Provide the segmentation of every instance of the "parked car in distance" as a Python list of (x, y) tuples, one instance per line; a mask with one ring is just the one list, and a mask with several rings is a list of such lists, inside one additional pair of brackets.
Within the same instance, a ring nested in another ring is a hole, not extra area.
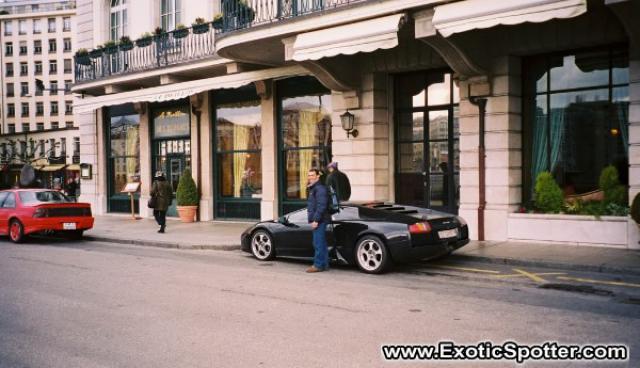
[[(424, 208), (386, 203), (370, 203), (365, 205), (350, 204), (340, 205), (340, 211), (332, 216), (332, 224), (327, 227), (327, 237), (331, 259), (344, 264), (357, 265), (361, 271), (368, 273), (381, 273), (388, 269), (392, 262), (408, 262), (441, 257), (469, 243), (468, 224), (460, 217), (455, 215)], [(306, 208), (288, 214), (276, 220), (259, 222), (247, 229), (241, 236), (242, 249), (262, 261), (272, 260), (276, 257), (312, 258), (314, 251), (312, 244), (312, 227), (308, 224)]]
[(16, 243), (22, 242), (28, 235), (38, 233), (62, 233), (77, 239), (81, 238), (84, 231), (93, 228), (94, 219), (92, 216), (90, 204), (74, 202), (59, 191), (43, 189), (12, 189), (0, 191), (0, 235), (8, 235), (9, 239)]

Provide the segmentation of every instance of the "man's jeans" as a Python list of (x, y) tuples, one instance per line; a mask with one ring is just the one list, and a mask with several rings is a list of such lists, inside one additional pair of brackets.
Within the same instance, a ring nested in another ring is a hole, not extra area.
[(315, 230), (313, 230), (314, 261), (314, 266), (319, 269), (327, 269), (329, 266), (328, 251), (328, 247), (326, 239), (326, 234), (327, 222), (320, 222)]

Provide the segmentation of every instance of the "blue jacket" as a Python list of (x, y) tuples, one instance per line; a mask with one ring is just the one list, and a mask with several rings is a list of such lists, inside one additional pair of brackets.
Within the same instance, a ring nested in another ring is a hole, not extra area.
[(329, 222), (331, 218), (327, 210), (328, 204), (328, 192), (326, 186), (319, 181), (311, 186), (307, 187), (308, 193), (307, 202), (308, 223), (316, 222)]

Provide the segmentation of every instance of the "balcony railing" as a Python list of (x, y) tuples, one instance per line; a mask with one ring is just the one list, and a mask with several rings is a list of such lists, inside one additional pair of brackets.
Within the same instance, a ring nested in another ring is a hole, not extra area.
[(223, 23), (216, 27), (220, 33), (224, 33), (259, 25), (275, 22), (295, 17), (329, 10), (353, 4), (373, 0), (222, 0), (222, 17), (218, 22)]
[(75, 82), (84, 82), (96, 80), (114, 75), (119, 75), (145, 71), (205, 58), (215, 55), (214, 33), (211, 29), (209, 22), (189, 28), (181, 29), (137, 40), (130, 44), (123, 44), (89, 51), (87, 55), (75, 55)]

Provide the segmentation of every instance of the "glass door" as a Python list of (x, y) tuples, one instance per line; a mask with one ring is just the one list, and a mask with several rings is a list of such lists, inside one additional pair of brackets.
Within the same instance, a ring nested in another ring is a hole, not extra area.
[(180, 178), (185, 168), (186, 164), (186, 160), (184, 154), (177, 154), (173, 155), (168, 155), (166, 159), (166, 178), (172, 186), (173, 190), (173, 199), (171, 204), (167, 212), (167, 216), (177, 216), (176, 201), (176, 193)]
[(403, 75), (396, 78), (395, 124), (396, 128), (396, 203), (431, 208), (457, 214), (459, 203), (459, 153), (458, 104), (459, 98), (457, 90), (453, 83), (450, 73), (444, 72), (429, 73), (425, 72)]

